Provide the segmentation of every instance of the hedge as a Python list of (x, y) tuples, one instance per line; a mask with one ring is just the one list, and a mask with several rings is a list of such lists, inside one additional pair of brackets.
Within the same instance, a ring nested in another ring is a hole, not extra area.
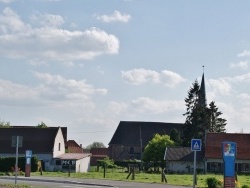
[[(0, 157), (0, 172), (8, 172), (12, 170), (10, 169), (15, 167), (16, 160), (16, 157)], [(39, 161), (37, 157), (35, 156), (34, 155), (31, 159), (31, 172), (33, 172), (37, 171), (38, 167), (38, 161)], [(24, 172), (25, 170), (26, 158), (24, 157), (18, 157), (18, 168), (20, 168), (20, 170)]]

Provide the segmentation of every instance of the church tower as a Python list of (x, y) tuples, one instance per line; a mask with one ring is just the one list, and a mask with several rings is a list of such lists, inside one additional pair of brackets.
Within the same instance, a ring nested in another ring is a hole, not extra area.
[[(200, 87), (199, 92), (199, 97), (198, 101), (199, 105), (203, 107), (205, 109), (207, 106), (206, 96), (205, 85), (204, 71), (203, 69), (203, 73)], [(204, 69), (204, 66), (203, 67)]]

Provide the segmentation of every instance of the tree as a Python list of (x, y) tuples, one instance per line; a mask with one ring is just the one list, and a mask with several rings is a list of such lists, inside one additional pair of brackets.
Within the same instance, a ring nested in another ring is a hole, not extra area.
[(48, 126), (43, 122), (40, 123), (35, 127), (40, 128), (48, 128)]
[(207, 129), (208, 123), (207, 110), (203, 103), (201, 105), (200, 100), (201, 97), (200, 92), (200, 88), (199, 84), (197, 80), (195, 80), (188, 92), (188, 96), (185, 100), (187, 109), (187, 112), (182, 115), (186, 116), (186, 120), (184, 124), (183, 136), (182, 145), (185, 146), (190, 146), (191, 142), (190, 144), (192, 138), (201, 139), (205, 138), (204, 137), (205, 131)]
[(4, 128), (2, 127), (7, 128), (5, 127), (10, 127), (10, 122), (7, 122), (0, 119), (0, 127)]
[(101, 142), (93, 142), (93, 143), (87, 146), (86, 145), (86, 149), (97, 148), (106, 148), (106, 146)]
[(181, 142), (180, 138), (180, 134), (178, 130), (175, 128), (171, 130), (170, 133), (170, 139), (175, 142), (175, 144), (179, 145)]
[(224, 132), (226, 131), (225, 126), (226, 126), (226, 122), (227, 120), (219, 117), (223, 114), (219, 111), (218, 110), (218, 106), (217, 108), (214, 101), (212, 101), (209, 105), (209, 114), (211, 119), (210, 122), (209, 132)]
[(155, 134), (151, 141), (149, 141), (149, 142), (145, 148), (143, 153), (142, 160), (145, 162), (153, 162), (154, 164), (154, 169), (155, 171), (157, 161), (158, 162), (162, 162), (164, 161), (164, 157), (165, 151), (167, 146), (173, 146), (175, 145), (174, 141), (171, 140), (169, 135), (165, 135)]
[(202, 86), (201, 88), (197, 80), (195, 80), (188, 92), (188, 96), (185, 100), (187, 109), (187, 112), (182, 115), (186, 116), (186, 120), (184, 124), (182, 143), (183, 146), (190, 146), (191, 139), (195, 138), (198, 139), (202, 139), (203, 143), (203, 147), (204, 146), (205, 134), (206, 131), (213, 132), (225, 132), (226, 120), (220, 117), (222, 114), (215, 105), (214, 101), (209, 104), (209, 109), (206, 105), (205, 89), (204, 82), (204, 76), (203, 74), (202, 82)]

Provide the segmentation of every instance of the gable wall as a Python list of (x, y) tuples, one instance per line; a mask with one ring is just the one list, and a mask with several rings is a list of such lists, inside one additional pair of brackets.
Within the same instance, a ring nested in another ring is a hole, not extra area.
[(60, 155), (65, 153), (65, 143), (61, 128), (59, 127), (57, 134), (55, 138), (53, 150), (53, 156), (54, 158)]

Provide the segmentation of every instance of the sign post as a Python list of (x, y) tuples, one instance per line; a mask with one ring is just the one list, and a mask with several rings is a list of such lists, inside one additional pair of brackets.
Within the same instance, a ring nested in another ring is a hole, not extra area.
[(25, 173), (25, 177), (30, 177), (31, 168), (31, 164), (32, 150), (26, 150), (26, 154), (25, 152), (26, 156), (25, 154), (26, 158)]
[(22, 147), (23, 139), (23, 137), (21, 136), (12, 136), (12, 140), (11, 145), (12, 147), (16, 147), (16, 155), (15, 170), (15, 184), (17, 184), (17, 180), (18, 166), (18, 147)]
[(193, 177), (193, 188), (195, 188), (196, 182), (197, 184), (196, 179), (197, 181), (196, 176), (196, 151), (201, 151), (201, 145), (202, 147), (201, 139), (192, 139), (191, 142), (191, 150), (194, 151), (194, 162)]
[(237, 151), (237, 144), (234, 142), (226, 141), (228, 142), (222, 142), (222, 155), (224, 163), (224, 188), (235, 188), (235, 162)]

